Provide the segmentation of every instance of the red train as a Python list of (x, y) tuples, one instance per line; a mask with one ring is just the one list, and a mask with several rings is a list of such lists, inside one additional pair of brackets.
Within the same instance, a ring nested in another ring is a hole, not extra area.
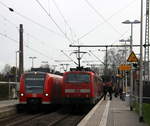
[(19, 102), (20, 106), (22, 104), (32, 105), (43, 104), (59, 104), (61, 103), (62, 85), (62, 76), (52, 74), (44, 72), (27, 72), (22, 75), (20, 81), (19, 98)]
[(65, 72), (63, 76), (63, 84), (62, 91), (63, 103), (66, 104), (91, 104), (93, 105), (97, 103), (102, 96), (103, 94), (103, 90), (102, 79), (93, 72), (89, 71), (72, 71), (68, 72)]

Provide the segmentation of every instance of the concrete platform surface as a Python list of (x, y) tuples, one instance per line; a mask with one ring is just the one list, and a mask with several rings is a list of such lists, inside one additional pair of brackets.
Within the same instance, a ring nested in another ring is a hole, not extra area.
[(4, 100), (0, 101), (0, 108), (11, 106), (13, 106), (17, 104), (18, 104), (18, 100)]
[(145, 123), (140, 123), (139, 121), (139, 117), (137, 113), (133, 111), (130, 111), (130, 109), (129, 104), (125, 101), (123, 101), (118, 98), (113, 98), (111, 101), (107, 99), (108, 100), (101, 100), (89, 113), (78, 125), (79, 126), (149, 126)]
[(16, 113), (16, 104), (18, 104), (18, 100), (2, 100), (4, 101), (0, 101), (0, 119), (3, 118), (4, 118)]

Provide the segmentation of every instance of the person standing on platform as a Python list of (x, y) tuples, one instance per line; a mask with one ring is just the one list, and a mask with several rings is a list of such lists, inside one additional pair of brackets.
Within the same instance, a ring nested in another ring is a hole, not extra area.
[(112, 99), (112, 91), (113, 93), (112, 86), (112, 82), (111, 81), (107, 81), (106, 83), (106, 80), (103, 84), (104, 98), (105, 101), (107, 93), (108, 91), (109, 95), (111, 101)]

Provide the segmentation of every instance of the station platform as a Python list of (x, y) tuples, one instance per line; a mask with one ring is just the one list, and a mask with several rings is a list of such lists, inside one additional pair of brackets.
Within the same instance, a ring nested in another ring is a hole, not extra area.
[(16, 104), (18, 104), (18, 100), (2, 100), (4, 101), (0, 101), (0, 119), (8, 116), (12, 114), (16, 113)]
[(133, 111), (130, 111), (130, 107), (128, 101), (122, 101), (118, 96), (117, 98), (113, 97), (112, 100), (110, 100), (107, 98), (106, 100), (102, 100), (98, 103), (97, 104), (85, 117), (78, 125), (79, 126), (149, 126), (145, 123), (141, 122), (139, 122), (139, 117), (137, 113)]
[(18, 100), (4, 100), (0, 101), (0, 109), (6, 107), (13, 106), (17, 104), (18, 102)]

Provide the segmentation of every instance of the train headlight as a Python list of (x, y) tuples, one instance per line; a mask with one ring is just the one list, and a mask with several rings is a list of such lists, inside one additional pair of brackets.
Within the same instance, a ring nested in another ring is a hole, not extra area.
[(23, 92), (22, 94), (21, 92), (20, 96), (24, 96)]
[(47, 92), (45, 95), (46, 96), (48, 96)]

